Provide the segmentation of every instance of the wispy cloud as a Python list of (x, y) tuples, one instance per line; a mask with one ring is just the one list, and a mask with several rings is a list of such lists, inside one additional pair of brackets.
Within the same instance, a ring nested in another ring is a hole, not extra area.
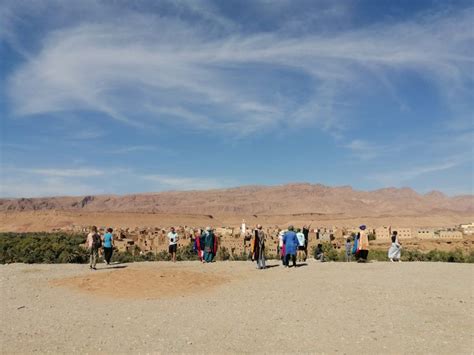
[(374, 159), (381, 156), (398, 151), (399, 151), (400, 147), (397, 147), (372, 143), (365, 140), (357, 139), (352, 141), (348, 144), (344, 146), (344, 147), (350, 150), (353, 156), (354, 156), (361, 160), (369, 160)]
[(113, 154), (120, 154), (136, 152), (156, 151), (158, 147), (147, 145), (138, 145), (134, 146), (125, 146), (110, 150), (108, 153)]
[[(469, 9), (456, 13), (428, 16), (397, 24), (378, 25), (351, 31), (294, 37), (282, 32), (265, 33), (225, 32), (219, 36), (209, 34), (209, 23), (218, 22), (220, 27), (233, 26), (207, 4), (186, 2), (179, 3), (205, 19), (201, 23), (189, 24), (176, 17), (160, 17), (132, 14), (124, 15), (119, 22), (109, 19), (99, 24), (84, 23), (75, 27), (55, 31), (44, 40), (41, 50), (14, 73), (8, 81), (8, 93), (17, 115), (29, 115), (62, 111), (89, 110), (100, 112), (125, 124), (147, 127), (157, 124), (183, 124), (194, 129), (215, 130), (247, 134), (268, 128), (311, 124), (329, 132), (344, 130), (342, 119), (347, 111), (341, 103), (357, 102), (364, 91), (387, 90), (401, 106), (397, 83), (402, 73), (415, 72), (432, 82), (445, 100), (467, 100), (466, 89), (473, 82), (471, 45), (474, 38), (472, 30), (474, 10)], [(305, 97), (275, 87), (284, 88), (296, 82), (304, 87)], [(368, 86), (370, 90), (359, 90), (362, 85)]]
[(36, 168), (15, 168), (7, 167), (3, 169), (4, 175), (0, 181), (0, 197), (39, 197), (65, 195), (78, 195), (112, 193), (117, 193), (117, 189), (125, 189), (130, 192), (147, 192), (173, 190), (204, 190), (237, 185), (235, 181), (230, 179), (196, 176), (187, 176), (153, 173), (145, 173), (141, 171), (120, 167), (111, 167), (104, 169), (83, 166), (71, 168), (58, 167)]
[(100, 194), (104, 192), (103, 190), (93, 185), (82, 182), (75, 181), (72, 184), (70, 180), (60, 177), (49, 177), (43, 177), (32, 180), (24, 177), (16, 178), (13, 180), (9, 178), (5, 179), (0, 182), (0, 197), (6, 198), (35, 197), (64, 196), (73, 196), (93, 194)]
[(464, 164), (472, 164), (472, 158), (467, 158), (463, 155), (458, 157), (453, 157), (444, 161), (436, 162), (429, 164), (420, 164), (416, 166), (393, 168), (388, 172), (380, 173), (369, 175), (369, 178), (376, 181), (384, 186), (399, 186), (411, 181), (412, 180), (430, 173), (436, 173), (454, 168)]
[(164, 189), (189, 190), (205, 190), (210, 189), (221, 188), (227, 186), (229, 186), (219, 179), (210, 178), (186, 177), (179, 177), (175, 176), (163, 175), (153, 174), (155, 175), (144, 175), (140, 177), (144, 180), (149, 181), (157, 184), (156, 188), (160, 190)]
[(105, 171), (96, 168), (92, 168), (86, 167), (88, 168), (66, 169), (51, 168), (29, 169), (17, 169), (21, 171), (21, 172), (26, 173), (44, 176), (55, 177), (93, 177), (105, 175)]

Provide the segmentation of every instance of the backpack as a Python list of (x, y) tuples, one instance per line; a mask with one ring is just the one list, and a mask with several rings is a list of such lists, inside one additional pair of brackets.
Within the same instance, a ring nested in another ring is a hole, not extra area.
[(102, 241), (100, 235), (97, 233), (95, 233), (92, 237), (92, 248), (97, 249), (99, 249), (102, 245)]

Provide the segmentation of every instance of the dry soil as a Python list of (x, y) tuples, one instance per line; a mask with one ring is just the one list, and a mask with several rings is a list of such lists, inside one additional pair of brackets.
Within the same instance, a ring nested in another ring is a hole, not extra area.
[(285, 269), (273, 261), (267, 270), (257, 270), (251, 262), (221, 262), (205, 265), (195, 262), (166, 263), (162, 262), (126, 264), (109, 266), (100, 265), (97, 271), (90, 271), (87, 265), (30, 265), (16, 264), (0, 266), (1, 288), (0, 344), (2, 353), (158, 353), (184, 352), (189, 353), (290, 353), (397, 353), (471, 354), (474, 348), (473, 279), (474, 265), (437, 263), (317, 263), (312, 260), (300, 267)]

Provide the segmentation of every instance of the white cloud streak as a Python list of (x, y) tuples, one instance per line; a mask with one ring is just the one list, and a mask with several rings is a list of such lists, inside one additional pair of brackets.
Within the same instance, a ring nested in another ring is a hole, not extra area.
[(123, 154), (128, 153), (139, 152), (156, 151), (157, 149), (156, 147), (148, 145), (138, 145), (136, 146), (126, 146), (118, 148), (108, 151), (108, 153), (113, 154)]
[(155, 175), (144, 175), (140, 177), (144, 180), (149, 181), (157, 184), (157, 189), (164, 189), (162, 188), (181, 190), (206, 190), (210, 189), (221, 188), (226, 185), (221, 180), (210, 178), (181, 177), (165, 175), (153, 174)]
[(394, 167), (387, 173), (378, 173), (370, 175), (369, 178), (378, 182), (386, 186), (400, 186), (400, 185), (413, 180), (421, 176), (432, 173), (436, 173), (457, 167), (467, 163), (472, 165), (472, 159), (461, 156), (457, 157), (453, 157), (444, 161), (436, 162), (429, 164), (422, 164), (410, 167), (402, 167), (397, 169)]
[[(388, 91), (401, 106), (397, 85), (400, 75), (406, 72), (415, 72), (432, 82), (447, 102), (454, 97), (465, 101), (469, 85), (473, 84), (472, 53), (474, 10), (470, 9), (454, 14), (424, 18), (393, 25), (379, 25), (353, 31), (322, 36), (311, 35), (295, 38), (282, 33), (249, 34), (237, 33), (210, 37), (204, 24), (192, 25), (175, 18), (130, 15), (119, 22), (111, 20), (98, 24), (87, 23), (54, 32), (44, 40), (41, 50), (14, 73), (8, 81), (8, 92), (17, 115), (30, 115), (53, 112), (81, 110), (97, 111), (126, 124), (144, 127), (160, 124), (181, 124), (194, 129), (220, 130), (236, 134), (247, 134), (269, 128), (313, 124), (328, 132), (344, 130), (344, 117), (346, 110), (340, 103), (349, 104), (362, 95), (382, 89)], [(296, 84), (304, 86), (307, 97), (292, 96), (278, 88)], [(200, 3), (193, 9), (210, 21), (225, 21)], [(232, 27), (231, 22), (219, 25)]]
[(129, 192), (144, 192), (174, 190), (205, 190), (225, 187), (237, 184), (226, 178), (197, 177), (162, 174), (155, 173), (151, 174), (118, 167), (111, 167), (104, 169), (93, 167), (85, 167), (69, 168), (59, 167), (49, 168), (10, 168), (2, 169), (2, 176), (0, 180), (0, 197), (36, 197), (116, 193), (116, 189), (125, 188)]
[(105, 171), (96, 168), (84, 167), (85, 168), (69, 169), (48, 168), (34, 169), (20, 169), (20, 171), (24, 173), (44, 176), (55, 177), (93, 177), (105, 175)]
[(375, 144), (365, 140), (357, 139), (352, 141), (348, 144), (343, 147), (349, 149), (354, 156), (361, 160), (371, 160), (384, 155), (395, 152), (400, 150), (400, 147)]

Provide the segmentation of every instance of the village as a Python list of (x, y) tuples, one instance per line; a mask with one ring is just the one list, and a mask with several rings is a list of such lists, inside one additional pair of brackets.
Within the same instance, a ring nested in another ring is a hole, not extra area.
[[(370, 239), (379, 243), (390, 243), (391, 231), (397, 231), (400, 240), (422, 240), (445, 241), (450, 244), (452, 240), (460, 240), (474, 236), (474, 223), (442, 228), (416, 228), (389, 226), (384, 226), (373, 228), (368, 227)], [(168, 250), (168, 242), (167, 235), (170, 227), (140, 227), (135, 228), (118, 228), (113, 231), (115, 248), (120, 252), (128, 252), (134, 254), (160, 253)], [(249, 253), (254, 229), (247, 227), (243, 234), (242, 227), (215, 227), (214, 232), (219, 239), (219, 249), (224, 248), (233, 256)], [(345, 228), (337, 227), (318, 227), (310, 229), (308, 241), (308, 250), (312, 250), (318, 243), (331, 242), (335, 248), (339, 249), (344, 243), (345, 239), (354, 235), (359, 231), (358, 227)], [(188, 226), (175, 227), (179, 237), (178, 248), (184, 247), (193, 243), (195, 236), (202, 232), (203, 228), (196, 228)], [(266, 236), (266, 253), (270, 256), (278, 255), (278, 233), (283, 229), (276, 226), (265, 228)], [(89, 226), (83, 226), (73, 225), (69, 231), (83, 233), (88, 231)], [(107, 226), (98, 226), (100, 234), (104, 234)]]

